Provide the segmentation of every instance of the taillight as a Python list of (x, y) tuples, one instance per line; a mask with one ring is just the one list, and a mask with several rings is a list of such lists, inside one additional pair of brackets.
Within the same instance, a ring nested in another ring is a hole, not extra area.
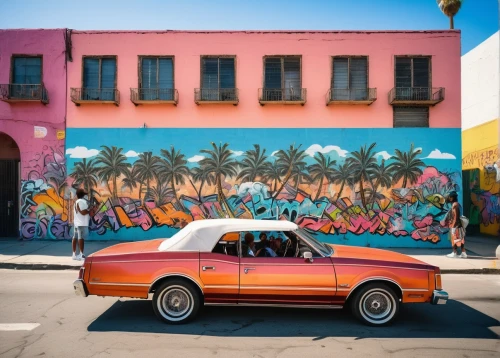
[(437, 290), (441, 290), (442, 288), (442, 280), (441, 273), (439, 267), (435, 267), (434, 271), (435, 275), (435, 289)]
[(79, 279), (83, 280), (84, 276), (84, 274), (85, 268), (82, 266), (79, 271), (78, 279)]

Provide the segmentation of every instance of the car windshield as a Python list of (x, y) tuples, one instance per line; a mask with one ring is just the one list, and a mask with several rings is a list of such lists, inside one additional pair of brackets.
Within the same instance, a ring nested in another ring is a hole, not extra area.
[(305, 238), (309, 244), (311, 244), (315, 250), (316, 250), (325, 256), (331, 256), (333, 253), (333, 249), (332, 247), (321, 242), (315, 238), (310, 234), (302, 228), (298, 228), (297, 232), (299, 236)]

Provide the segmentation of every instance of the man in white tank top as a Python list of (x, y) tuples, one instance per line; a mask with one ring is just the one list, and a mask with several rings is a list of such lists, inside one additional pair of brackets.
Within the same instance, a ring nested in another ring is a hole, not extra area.
[[(74, 219), (74, 233), (72, 242), (72, 246), (73, 252), (72, 259), (77, 260), (81, 260), (85, 258), (85, 255), (83, 254), (84, 248), (84, 240), (88, 237), (89, 231), (88, 229), (90, 217), (89, 212), (89, 206), (88, 202), (84, 198), (87, 194), (84, 189), (78, 189), (76, 192), (77, 199), (74, 205), (73, 211)], [(77, 241), (78, 241), (80, 253), (77, 256), (76, 251), (77, 245)]]

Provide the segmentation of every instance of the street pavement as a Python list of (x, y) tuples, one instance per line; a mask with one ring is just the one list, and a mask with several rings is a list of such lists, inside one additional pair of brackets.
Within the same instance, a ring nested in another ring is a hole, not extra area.
[(347, 310), (325, 310), (280, 308), (218, 307), (206, 307), (196, 321), (185, 325), (174, 326), (161, 323), (154, 315), (150, 300), (141, 300), (75, 296), (72, 283), (77, 273), (72, 271), (8, 270), (0, 270), (0, 357), (72, 357), (236, 357), (309, 357), (440, 357), (500, 357), (500, 275), (443, 275), (443, 285), (451, 297), (446, 305), (415, 304), (403, 305), (398, 320), (390, 327), (367, 327), (357, 322)]
[[(66, 240), (52, 241), (22, 241), (15, 239), (0, 240), (0, 269), (50, 269), (54, 270), (67, 269), (77, 269), (82, 263), (71, 259), (71, 242)], [(500, 238), (481, 236), (472, 236), (467, 238), (467, 249), (469, 257), (465, 259), (451, 259), (444, 256), (452, 251), (449, 249), (438, 249), (430, 247), (425, 249), (388, 248), (388, 250), (396, 251), (405, 254), (432, 265), (440, 267), (444, 273), (490, 273), (500, 269), (500, 262), (496, 256), (496, 251), (500, 244)], [(117, 241), (87, 241), (85, 245), (85, 251), (87, 255), (118, 243)]]

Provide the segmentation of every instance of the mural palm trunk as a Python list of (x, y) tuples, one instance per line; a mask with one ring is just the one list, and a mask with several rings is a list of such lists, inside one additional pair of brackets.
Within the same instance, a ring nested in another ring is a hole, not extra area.
[(364, 190), (363, 183), (364, 179), (362, 175), (360, 181), (360, 192), (362, 204), (365, 209), (366, 207), (366, 200)]
[(116, 198), (118, 197), (117, 190), (117, 179), (116, 175), (113, 175), (113, 198), (117, 199)]
[(171, 186), (175, 196), (176, 201), (179, 205), (184, 212), (186, 210), (180, 201), (175, 187), (174, 181), (174, 177), (172, 176), (171, 182)]
[(230, 207), (223, 192), (222, 187), (222, 182), (221, 177), (219, 174), (217, 177), (217, 193), (219, 202), (224, 206), (226, 211), (230, 218), (234, 218), (235, 216)]
[(405, 174), (402, 186), (404, 188), (406, 188), (407, 184), (407, 178), (408, 178)]
[(315, 198), (314, 201), (318, 200), (319, 197), (321, 192), (323, 183), (324, 177), (322, 176), (320, 181), (318, 190)]
[(338, 193), (336, 201), (338, 201), (340, 198), (344, 188), (345, 182), (346, 181), (343, 181), (340, 188), (339, 193)]
[(280, 187), (274, 196), (274, 199), (276, 199), (283, 189), (287, 183), (290, 178), (292, 174), (292, 166), (290, 166)]

